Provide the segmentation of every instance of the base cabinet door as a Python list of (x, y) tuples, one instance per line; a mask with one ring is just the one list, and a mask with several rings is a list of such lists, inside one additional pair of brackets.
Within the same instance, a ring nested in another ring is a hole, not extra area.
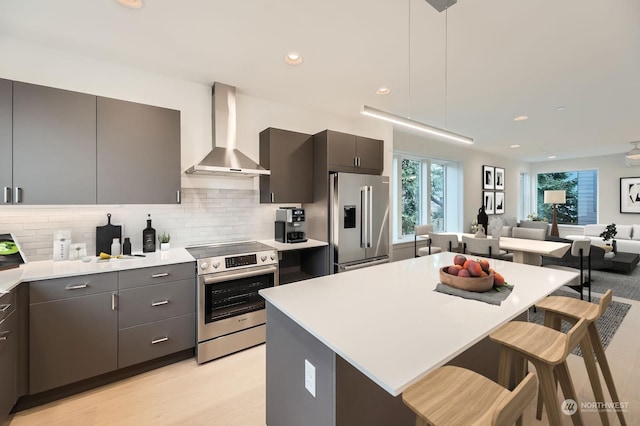
[(118, 326), (113, 294), (109, 292), (46, 302), (30, 304), (30, 313), (29, 353), (30, 361), (30, 395), (116, 370), (117, 366), (117, 338)]
[(18, 335), (18, 314), (14, 311), (0, 322), (0, 424), (4, 421), (13, 407), (17, 399), (17, 367), (18, 345), (17, 341)]

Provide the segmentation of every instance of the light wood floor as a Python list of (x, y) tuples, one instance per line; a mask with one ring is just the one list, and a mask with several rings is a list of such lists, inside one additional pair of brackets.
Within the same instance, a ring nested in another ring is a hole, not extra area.
[[(265, 424), (265, 346), (263, 345), (199, 366), (194, 359), (187, 360), (84, 393), (15, 414), (2, 426), (43, 425), (87, 426), (96, 425), (204, 425), (249, 426)], [(628, 403), (626, 418), (628, 425), (640, 425), (640, 307), (640, 302), (614, 298), (633, 305), (606, 351), (622, 402)], [(594, 397), (589, 384), (582, 358), (570, 354), (569, 367), (579, 398), (583, 401), (593, 401)], [(535, 404), (531, 404), (525, 415), (525, 425), (548, 425), (545, 415), (540, 423), (535, 418)], [(597, 413), (582, 412), (585, 425), (598, 425), (600, 421)], [(608, 414), (612, 424), (619, 424), (613, 412)], [(566, 416), (564, 424), (571, 425), (570, 418)]]

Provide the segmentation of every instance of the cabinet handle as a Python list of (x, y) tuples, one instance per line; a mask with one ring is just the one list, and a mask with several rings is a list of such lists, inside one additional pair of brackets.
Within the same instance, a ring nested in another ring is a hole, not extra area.
[(21, 195), (22, 193), (22, 188), (18, 187), (15, 187), (15, 193), (14, 202), (17, 203), (21, 203), (22, 201)]
[(176, 203), (179, 204), (181, 203), (181, 192), (182, 191), (178, 190), (176, 192)]
[(354, 166), (356, 167), (358, 166), (357, 157), (354, 157)]
[(1, 313), (5, 313), (11, 306), (11, 304), (2, 304), (4, 305), (0, 305), (0, 311)]
[(154, 302), (150, 305), (153, 307), (155, 307), (165, 305), (169, 303), (169, 301), (167, 300), (162, 300), (164, 301)]
[(66, 290), (72, 290), (83, 289), (88, 287), (88, 283), (83, 283), (85, 284), (78, 284), (76, 285), (70, 284), (65, 287)]
[(169, 276), (169, 273), (167, 272), (163, 272), (165, 273), (160, 273), (154, 274), (150, 277), (154, 278), (157, 278)]
[(271, 193), (270, 194), (271, 203), (274, 203), (275, 201), (275, 197), (273, 192)]
[(112, 292), (112, 296), (111, 307), (112, 311), (118, 310), (117, 309), (117, 294), (113, 293)]
[(8, 337), (11, 332), (10, 330), (6, 330), (8, 331), (0, 332), (0, 341), (7, 341), (8, 339)]
[(9, 187), (4, 187), (3, 190), (4, 203), (7, 204), (11, 202), (11, 188)]
[(169, 339), (168, 337), (165, 337), (157, 339), (151, 341), (152, 344), (156, 344), (168, 341)]

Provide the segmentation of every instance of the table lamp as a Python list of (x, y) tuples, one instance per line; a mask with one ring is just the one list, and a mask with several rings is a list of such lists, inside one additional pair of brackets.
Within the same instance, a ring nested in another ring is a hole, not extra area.
[(559, 233), (557, 223), (557, 213), (556, 204), (564, 204), (566, 201), (566, 192), (563, 190), (544, 190), (544, 204), (553, 204), (553, 216), (551, 232), (551, 236), (559, 237)]

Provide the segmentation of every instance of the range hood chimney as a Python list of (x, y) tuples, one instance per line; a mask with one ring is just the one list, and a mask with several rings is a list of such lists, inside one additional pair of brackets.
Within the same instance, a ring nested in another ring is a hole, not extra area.
[(270, 171), (265, 169), (243, 153), (236, 149), (236, 102), (235, 87), (215, 82), (212, 89), (212, 150), (200, 162), (186, 170), (185, 173), (190, 174), (254, 177), (260, 175), (269, 175)]

